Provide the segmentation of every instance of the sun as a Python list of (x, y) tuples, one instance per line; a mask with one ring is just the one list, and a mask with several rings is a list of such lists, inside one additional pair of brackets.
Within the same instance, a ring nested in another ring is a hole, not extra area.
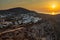
[(52, 4), (51, 7), (53, 9), (55, 9), (57, 7), (56, 4)]
[(58, 7), (57, 8), (58, 4), (56, 3), (51, 3), (49, 8), (52, 12), (53, 9), (53, 11), (57, 9)]
[(51, 3), (49, 8), (51, 9), (48, 11), (52, 12), (49, 14), (53, 15), (56, 15), (55, 11), (56, 13), (57, 9), (58, 8), (56, 3), (52, 3), (52, 5)]
[(56, 10), (57, 6), (56, 4), (53, 4), (51, 5), (52, 11), (51, 15), (55, 15), (55, 12), (54, 11)]
[(54, 3), (50, 5), (51, 10), (56, 10), (57, 9), (57, 5), (58, 4)]
[(52, 1), (54, 2), (50, 2), (47, 7), (48, 7), (48, 11), (50, 15), (56, 15), (59, 10), (59, 6), (60, 7), (58, 3), (59, 2)]

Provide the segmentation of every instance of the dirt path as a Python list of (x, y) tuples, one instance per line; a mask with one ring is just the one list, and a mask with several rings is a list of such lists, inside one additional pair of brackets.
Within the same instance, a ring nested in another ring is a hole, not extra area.
[(14, 29), (12, 30), (8, 30), (0, 33), (0, 35), (4, 34), (5, 33), (13, 32), (24, 28), (22, 27), (20, 28)]

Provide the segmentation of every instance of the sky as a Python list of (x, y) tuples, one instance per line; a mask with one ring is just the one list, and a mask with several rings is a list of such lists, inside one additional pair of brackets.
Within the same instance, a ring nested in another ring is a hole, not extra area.
[(11, 9), (9, 8), (21, 7), (31, 10), (33, 10), (41, 12), (47, 12), (51, 11), (49, 7), (51, 5), (56, 3), (58, 6), (58, 10), (57, 9), (53, 11), (58, 11), (59, 12), (60, 10), (59, 11), (60, 7), (59, 9), (60, 0), (0, 0), (0, 10)]

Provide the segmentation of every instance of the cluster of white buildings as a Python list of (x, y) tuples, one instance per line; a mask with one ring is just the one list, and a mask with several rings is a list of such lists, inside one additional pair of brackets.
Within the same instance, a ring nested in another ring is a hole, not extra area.
[[(0, 25), (2, 28), (2, 26), (6, 27), (11, 25), (15, 25), (26, 24), (31, 23), (35, 23), (41, 20), (42, 20), (42, 18), (31, 16), (26, 14), (22, 14), (19, 16), (17, 16), (13, 18), (9, 18), (14, 20), (8, 21), (5, 20), (5, 16), (0, 16)], [(6, 19), (8, 20), (7, 17)], [(9, 17), (9, 16), (8, 15), (8, 17)]]

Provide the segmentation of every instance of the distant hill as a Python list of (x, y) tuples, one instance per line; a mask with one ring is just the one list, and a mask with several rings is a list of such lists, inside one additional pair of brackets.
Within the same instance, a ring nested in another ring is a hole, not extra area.
[[(10, 13), (15, 14), (28, 14), (33, 15), (37, 13), (37, 12), (26, 9), (21, 7), (16, 7), (18, 8), (13, 8), (6, 10), (0, 10), (0, 14), (6, 14)], [(30, 14), (31, 13), (33, 14)]]

